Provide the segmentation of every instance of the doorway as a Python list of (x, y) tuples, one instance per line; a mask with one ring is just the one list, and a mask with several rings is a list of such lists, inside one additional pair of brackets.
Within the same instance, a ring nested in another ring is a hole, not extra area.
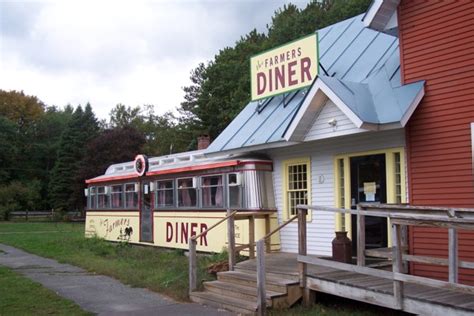
[(147, 181), (141, 183), (141, 188), (140, 192), (141, 196), (140, 203), (140, 242), (153, 242), (153, 215), (151, 201), (152, 192), (150, 192), (150, 183)]
[[(373, 155), (350, 157), (351, 208), (356, 208), (357, 203), (387, 203), (387, 186), (386, 163), (386, 154), (375, 154)], [(365, 222), (366, 248), (368, 249), (388, 247), (387, 232), (387, 219), (379, 217), (365, 216)], [(357, 223), (356, 216), (352, 214), (351, 222), (352, 230), (352, 241), (353, 253), (355, 254), (357, 250)]]

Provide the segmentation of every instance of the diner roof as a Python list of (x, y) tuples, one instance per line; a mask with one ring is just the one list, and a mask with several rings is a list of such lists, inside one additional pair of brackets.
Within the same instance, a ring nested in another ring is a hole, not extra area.
[(302, 134), (314, 120), (314, 116), (308, 119), (308, 111), (315, 107), (322, 107), (329, 97), (357, 127), (372, 130), (377, 130), (404, 127), (424, 94), (424, 81), (401, 85), (400, 72), (399, 42), (397, 37), (364, 27), (363, 15), (359, 15), (318, 30), (319, 42), (320, 72), (310, 87), (263, 100), (250, 102), (217, 138), (211, 144), (205, 152), (206, 156), (226, 152), (254, 151), (272, 147), (285, 146), (303, 141)]

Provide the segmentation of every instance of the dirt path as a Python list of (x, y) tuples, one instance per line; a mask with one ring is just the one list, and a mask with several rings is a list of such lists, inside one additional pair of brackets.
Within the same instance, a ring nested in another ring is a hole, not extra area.
[(73, 301), (86, 311), (101, 315), (191, 315), (195, 316), (202, 315), (230, 315), (229, 313), (195, 304), (181, 303), (159, 294), (142, 288), (133, 288), (109, 277), (88, 272), (81, 268), (67, 264), (61, 264), (54, 260), (34, 255), (10, 246), (0, 244), (0, 264), (10, 268), (54, 291), (59, 295)]

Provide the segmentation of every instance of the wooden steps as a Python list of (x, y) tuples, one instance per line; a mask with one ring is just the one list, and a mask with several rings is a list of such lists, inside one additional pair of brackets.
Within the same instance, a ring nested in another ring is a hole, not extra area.
[[(228, 310), (242, 314), (255, 314), (257, 311), (257, 281), (256, 272), (248, 269), (238, 269), (235, 271), (219, 272), (217, 275), (218, 281), (203, 282), (204, 292), (194, 292), (190, 294), (191, 300), (198, 303)], [(267, 306), (271, 308), (278, 309), (288, 308), (301, 298), (302, 293), (297, 280), (291, 279), (273, 273), (266, 276), (266, 286), (267, 292), (266, 298)]]

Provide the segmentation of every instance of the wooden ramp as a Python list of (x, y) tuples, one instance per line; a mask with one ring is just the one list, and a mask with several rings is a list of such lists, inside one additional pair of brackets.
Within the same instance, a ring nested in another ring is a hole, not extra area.
[[(393, 281), (388, 279), (355, 272), (343, 271), (339, 269), (312, 264), (307, 269), (306, 287), (314, 291), (322, 292), (389, 308), (393, 308)], [(404, 298), (401, 310), (415, 314), (430, 315), (474, 315), (474, 295), (421, 285), (406, 283), (404, 287)], [(283, 253), (272, 253), (265, 256), (267, 276), (283, 275), (287, 278), (298, 279), (298, 271), (297, 254)], [(240, 270), (256, 270), (256, 259), (251, 259), (236, 265)], [(391, 272), (381, 270), (381, 272)]]

